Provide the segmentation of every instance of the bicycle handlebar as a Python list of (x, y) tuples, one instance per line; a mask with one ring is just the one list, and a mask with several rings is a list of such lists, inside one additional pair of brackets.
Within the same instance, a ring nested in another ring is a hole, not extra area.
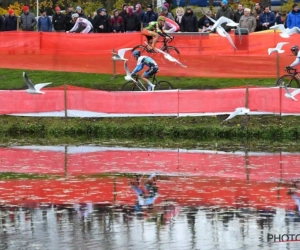
[(298, 73), (296, 68), (292, 68), (288, 67), (285, 69), (287, 72), (287, 73), (292, 74), (297, 74)]

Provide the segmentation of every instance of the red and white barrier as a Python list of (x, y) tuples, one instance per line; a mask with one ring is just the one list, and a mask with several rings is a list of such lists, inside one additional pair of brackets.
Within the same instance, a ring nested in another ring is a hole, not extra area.
[(65, 98), (64, 90), (57, 90), (46, 89), (44, 95), (33, 95), (29, 94), (24, 91), (0, 91), (0, 96), (2, 103), (0, 110), (0, 114), (4, 115), (25, 116), (39, 116), (64, 117), (66, 112), (68, 117), (121, 117), (144, 116), (209, 116), (227, 114), (234, 112), (236, 108), (245, 107), (247, 99), (250, 111), (249, 115), (265, 114), (300, 115), (300, 102), (294, 101), (285, 97), (285, 90), (277, 87), (271, 88), (250, 87), (246, 95), (246, 88), (239, 88), (212, 90), (179, 90), (144, 92), (113, 92), (93, 90), (67, 90)]

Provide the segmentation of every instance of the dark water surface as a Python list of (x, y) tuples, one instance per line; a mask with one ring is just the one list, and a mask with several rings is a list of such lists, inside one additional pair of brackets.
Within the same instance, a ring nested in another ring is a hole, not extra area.
[(79, 146), (57, 147), (53, 146), (0, 147), (0, 249), (206, 249), (300, 249), (300, 153), (276, 152), (253, 152), (245, 151), (231, 152), (200, 150), (141, 148)]

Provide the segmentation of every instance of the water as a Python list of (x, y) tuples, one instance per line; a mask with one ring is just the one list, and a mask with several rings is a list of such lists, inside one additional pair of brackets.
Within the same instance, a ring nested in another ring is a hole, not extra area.
[[(28, 146), (20, 147), (0, 148), (0, 249), (206, 249), (299, 249), (300, 241), (279, 242), (278, 236), (283, 241), (294, 239), (300, 240), (300, 195), (298, 179), (300, 172), (300, 153), (276, 152), (229, 152), (201, 150), (167, 149), (79, 146), (81, 147)], [(145, 196), (136, 195), (144, 190)], [(277, 243), (272, 239), (275, 235)]]

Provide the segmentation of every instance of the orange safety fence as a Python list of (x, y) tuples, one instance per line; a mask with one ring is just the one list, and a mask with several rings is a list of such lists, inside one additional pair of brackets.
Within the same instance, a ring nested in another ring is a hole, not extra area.
[[(280, 37), (279, 32), (269, 31), (243, 35), (240, 41), (239, 36), (232, 33), (231, 38), (239, 50), (234, 50), (227, 39), (216, 34), (204, 34), (199, 33), (189, 34), (181, 33), (175, 34), (175, 38), (171, 45), (176, 46), (180, 51), (179, 60), (188, 67), (185, 68), (168, 61), (160, 54), (150, 54), (158, 63), (160, 70), (158, 75), (173, 76), (212, 77), (257, 78), (274, 78), (284, 73), (284, 67), (292, 62), (295, 58), (290, 51), (290, 47), (299, 41), (299, 35), (296, 34), (287, 39)], [(0, 37), (0, 44), (1, 68), (41, 70), (117, 74), (125, 74), (123, 64), (119, 61), (113, 62), (111, 51), (123, 48), (131, 48), (140, 44), (144, 44), (144, 38), (141, 33), (105, 34), (80, 34), (29, 32), (1, 32)], [(285, 53), (268, 55), (268, 48), (274, 48), (278, 42), (290, 42), (284, 46)], [(135, 61), (129, 53), (124, 56), (129, 59), (129, 68), (134, 69)]]

